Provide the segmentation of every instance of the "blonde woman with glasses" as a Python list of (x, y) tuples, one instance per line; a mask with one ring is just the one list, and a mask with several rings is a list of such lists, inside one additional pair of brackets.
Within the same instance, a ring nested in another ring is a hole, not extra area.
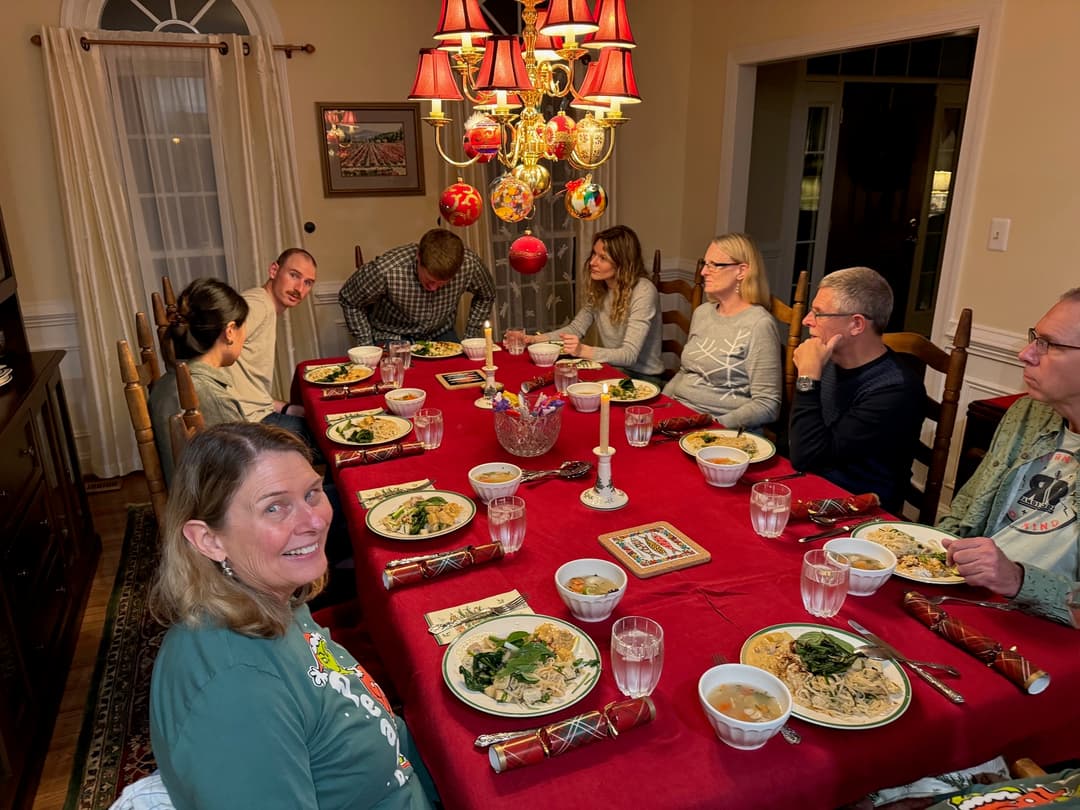
[(777, 418), (780, 410), (782, 377), (781, 342), (776, 323), (769, 310), (770, 294), (762, 257), (750, 236), (738, 233), (731, 233), (713, 238), (705, 254), (703, 272), (706, 301), (693, 314), (689, 335), (682, 354), (680, 370), (664, 389), (664, 393), (700, 412), (711, 414), (727, 427), (755, 430)]

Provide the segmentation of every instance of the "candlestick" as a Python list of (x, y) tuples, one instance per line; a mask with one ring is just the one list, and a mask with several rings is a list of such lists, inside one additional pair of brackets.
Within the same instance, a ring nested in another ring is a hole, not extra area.
[(490, 321), (485, 321), (484, 327), (485, 349), (485, 366), (493, 366), (493, 352), (492, 331)]
[(504, 387), (495, 381), (496, 366), (489, 364), (481, 368), (485, 374), (485, 382), (482, 392), (482, 396), (474, 401), (474, 406), (484, 409), (492, 409), (494, 405), (494, 399), (496, 395)]
[(599, 448), (602, 453), (606, 453), (609, 449), (610, 407), (611, 396), (609, 392), (609, 386), (605, 383), (603, 386), (600, 403), (600, 425)]
[(616, 452), (614, 448), (593, 447), (593, 451), (598, 460), (596, 481), (594, 486), (581, 493), (580, 499), (587, 507), (603, 510), (612, 510), (621, 508), (627, 504), (629, 499), (625, 492), (614, 487), (611, 474), (611, 458)]

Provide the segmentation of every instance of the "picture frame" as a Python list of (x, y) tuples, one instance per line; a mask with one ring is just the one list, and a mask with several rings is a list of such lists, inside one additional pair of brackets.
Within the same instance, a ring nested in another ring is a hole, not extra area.
[(420, 128), (420, 104), (415, 102), (388, 103), (316, 102), (316, 109), (324, 191), (325, 197), (372, 195), (423, 195), (425, 190)]

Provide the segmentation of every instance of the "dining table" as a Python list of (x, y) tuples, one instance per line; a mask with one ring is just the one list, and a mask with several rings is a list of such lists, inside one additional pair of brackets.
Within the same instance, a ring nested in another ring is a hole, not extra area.
[[(327, 437), (328, 416), (382, 406), (383, 395), (326, 398), (327, 386), (301, 382), (298, 387), (310, 426), (333, 472), (354, 549), (356, 585), (368, 630), (404, 704), (404, 716), (446, 807), (629, 805), (653, 808), (839, 807), (879, 788), (983, 762), (998, 754), (1051, 763), (1078, 756), (1080, 748), (1073, 698), (1080, 693), (1080, 637), (1075, 630), (1025, 613), (958, 604), (941, 606), (1050, 674), (1051, 684), (1034, 695), (915, 620), (901, 605), (906, 591), (988, 598), (982, 589), (910, 582), (895, 575), (870, 597), (848, 596), (837, 616), (821, 620), (806, 613), (799, 591), (802, 555), (811, 545), (797, 539), (821, 529), (805, 519), (791, 519), (779, 538), (762, 539), (750, 527), (750, 484), (793, 472), (790, 462), (779, 454), (754, 463), (731, 488), (709, 486), (681, 443), (656, 435), (646, 447), (630, 447), (623, 434), (622, 405), (611, 406), (611, 480), (628, 498), (621, 508), (605, 510), (588, 507), (579, 496), (595, 484), (595, 474), (576, 480), (552, 478), (518, 487), (527, 507), (527, 530), (521, 550), (492, 562), (389, 590), (383, 584), (384, 569), (392, 559), (490, 543), (486, 510), (480, 503), (472, 521), (443, 537), (405, 541), (382, 536), (368, 528), (358, 492), (422, 479), (475, 500), (468, 470), (484, 462), (508, 461), (526, 469), (552, 469), (567, 459), (595, 463), (601, 416), (563, 406), (561, 430), (552, 450), (536, 458), (519, 458), (505, 451), (495, 435), (492, 411), (477, 406), (481, 388), (447, 389), (435, 374), (480, 369), (483, 363), (460, 356), (438, 359), (413, 356), (403, 384), (426, 391), (425, 406), (442, 410), (446, 432), (439, 448), (374, 464), (338, 467), (333, 459), (344, 447)], [(797, 746), (776, 735), (758, 750), (736, 750), (718, 739), (699, 704), (698, 681), (718, 654), (737, 662), (745, 639), (771, 625), (814, 623), (845, 630), (853, 618), (910, 657), (953, 665), (961, 676), (945, 679), (966, 698), (959, 706), (913, 676), (909, 708), (892, 722), (877, 727), (831, 728), (791, 718), (789, 723), (803, 738)], [(601, 654), (601, 675), (583, 700), (544, 717), (506, 717), (484, 713), (460, 700), (444, 681), (441, 665), (445, 650), (428, 631), (425, 614), (513, 590), (524, 593), (533, 612), (569, 622), (594, 641)], [(473, 740), (480, 734), (525, 729), (568, 718), (623, 698), (609, 669), (612, 622), (629, 614), (650, 617), (664, 628), (664, 659), (661, 677), (651, 696), (656, 718), (616, 736), (519, 769), (497, 773)], [(610, 618), (592, 623), (575, 620), (557, 593), (553, 574), (563, 563), (580, 558), (615, 559), (597, 540), (603, 534), (665, 520), (709, 552), (710, 562), (645, 578), (630, 575), (625, 595)], [(553, 369), (533, 365), (528, 354), (495, 351), (496, 379), (509, 391)], [(848, 495), (823, 478), (810, 474), (786, 480), (796, 500)], [(695, 413), (660, 393), (649, 401), (656, 421)], [(582, 381), (624, 376), (606, 367), (578, 372)], [(299, 364), (298, 378), (310, 364), (348, 361), (332, 357)], [(539, 390), (555, 397), (551, 384)]]

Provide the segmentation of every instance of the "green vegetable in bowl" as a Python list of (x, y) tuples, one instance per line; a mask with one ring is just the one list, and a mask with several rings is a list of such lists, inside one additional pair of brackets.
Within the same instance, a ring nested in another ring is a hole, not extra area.
[(851, 644), (843, 640), (820, 631), (811, 631), (804, 634), (794, 641), (794, 649), (801, 659), (806, 669), (814, 675), (830, 675), (846, 671), (858, 656)]

